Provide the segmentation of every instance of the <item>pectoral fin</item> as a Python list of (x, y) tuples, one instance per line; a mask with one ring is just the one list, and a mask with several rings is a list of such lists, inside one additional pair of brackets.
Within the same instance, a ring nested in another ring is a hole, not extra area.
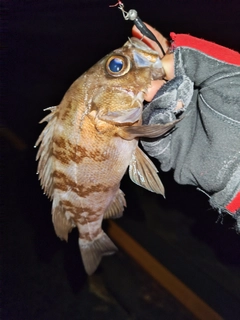
[(180, 120), (175, 120), (177, 121), (173, 121), (166, 124), (143, 125), (139, 126), (128, 126), (130, 127), (119, 128), (119, 132), (118, 133), (123, 139), (128, 140), (132, 140), (135, 138), (142, 137), (151, 138), (155, 138), (159, 137), (163, 135), (173, 128)]
[(104, 219), (113, 218), (119, 218), (121, 217), (124, 210), (124, 207), (126, 207), (126, 201), (124, 195), (124, 193), (119, 189), (114, 199), (109, 206), (104, 214)]
[(116, 124), (123, 124), (127, 123), (131, 124), (136, 122), (137, 121), (141, 118), (141, 107), (136, 107), (134, 108), (127, 109), (125, 110), (113, 111), (109, 112), (106, 114), (98, 115), (99, 119), (104, 120), (102, 121), (110, 122)]
[(138, 147), (137, 148), (134, 155), (133, 153), (131, 162), (129, 166), (129, 174), (132, 181), (138, 185), (152, 192), (153, 192), (164, 195), (165, 194), (164, 187), (157, 173), (158, 171), (154, 164), (152, 162), (144, 152)]

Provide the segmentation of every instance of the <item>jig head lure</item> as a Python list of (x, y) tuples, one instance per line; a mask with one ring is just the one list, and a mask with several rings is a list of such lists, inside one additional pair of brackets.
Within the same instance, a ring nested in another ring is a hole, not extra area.
[(137, 28), (143, 35), (157, 43), (161, 50), (164, 56), (165, 54), (165, 52), (162, 46), (155, 36), (154, 35), (147, 27), (144, 23), (139, 17), (137, 11), (134, 9), (130, 9), (128, 12), (124, 10), (124, 4), (119, 0), (118, 1), (115, 5), (110, 5), (110, 7), (113, 7), (118, 6), (118, 7), (122, 12), (123, 16), (125, 20), (129, 20), (133, 21), (133, 22)]

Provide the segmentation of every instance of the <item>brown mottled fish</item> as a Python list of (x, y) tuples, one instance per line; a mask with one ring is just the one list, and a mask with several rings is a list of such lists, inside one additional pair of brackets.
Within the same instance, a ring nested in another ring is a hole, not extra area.
[(79, 245), (86, 272), (91, 275), (96, 269), (101, 260), (102, 256), (114, 253), (118, 249), (101, 228), (102, 218), (113, 218), (120, 217), (126, 205), (124, 195), (120, 188), (120, 182), (128, 166), (131, 179), (137, 184), (153, 192), (164, 194), (164, 189), (157, 173), (157, 169), (147, 156), (138, 148), (138, 137), (154, 138), (164, 134), (173, 127), (175, 123), (171, 123), (164, 125), (141, 125), (141, 119), (144, 96), (153, 79), (161, 79), (163, 75), (163, 70), (158, 54), (137, 38), (131, 38), (122, 48), (115, 50), (97, 63), (74, 82), (69, 89), (58, 106), (50, 108), (51, 112), (42, 121), (48, 122), (37, 141), (36, 146), (40, 145), (37, 156), (39, 178), (45, 193), (53, 200), (52, 209), (52, 219), (57, 236), (67, 241), (68, 233), (76, 226), (79, 232)]

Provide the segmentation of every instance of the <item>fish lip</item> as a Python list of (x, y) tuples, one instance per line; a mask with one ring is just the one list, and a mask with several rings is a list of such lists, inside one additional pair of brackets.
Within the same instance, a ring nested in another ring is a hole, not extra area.
[[(151, 80), (159, 80), (164, 78), (166, 74), (162, 64), (162, 62), (158, 52), (150, 47), (150, 46), (141, 40), (135, 37), (134, 37), (130, 39), (129, 38), (129, 42), (136, 50), (137, 51), (133, 50), (133, 57), (136, 65), (141, 68), (146, 66), (146, 67), (151, 65)], [(144, 54), (141, 53), (142, 50), (151, 54), (155, 57), (155, 61), (151, 61), (153, 60), (147, 58)], [(140, 49), (140, 52), (138, 52), (138, 49)]]
[(147, 43), (143, 40), (145, 40), (145, 37), (140, 39), (141, 38), (134, 37), (130, 37), (132, 38), (129, 38), (128, 42), (130, 42), (130, 44), (137, 48), (144, 49), (142, 50), (146, 49), (150, 49), (149, 51), (152, 53), (156, 53), (158, 55), (160, 54), (149, 44), (151, 43)]
[(132, 32), (133, 36), (132, 38), (135, 38), (141, 41), (147, 46), (154, 51), (157, 52), (153, 46), (153, 45), (150, 39), (144, 36), (140, 37), (141, 35), (133, 30)]
[(143, 103), (144, 99), (145, 91), (145, 89), (143, 89), (139, 92), (138, 92), (135, 98), (142, 103)]

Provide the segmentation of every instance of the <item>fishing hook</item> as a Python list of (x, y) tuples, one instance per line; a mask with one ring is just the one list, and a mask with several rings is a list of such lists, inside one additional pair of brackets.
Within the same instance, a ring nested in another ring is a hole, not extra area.
[(128, 12), (124, 10), (124, 4), (119, 0), (118, 1), (116, 4), (108, 6), (110, 7), (114, 7), (118, 6), (118, 10), (119, 9), (122, 11), (123, 17), (125, 20), (129, 20), (133, 21), (133, 22), (137, 28), (143, 35), (157, 43), (161, 50), (164, 56), (166, 54), (162, 46), (155, 36), (154, 35), (147, 27), (144, 23), (138, 16), (138, 14), (136, 10), (134, 9), (130, 9)]

